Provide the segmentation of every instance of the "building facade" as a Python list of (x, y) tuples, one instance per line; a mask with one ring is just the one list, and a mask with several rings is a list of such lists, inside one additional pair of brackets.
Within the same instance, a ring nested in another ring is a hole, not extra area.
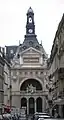
[(4, 52), (3, 48), (0, 47), (0, 114), (2, 114), (3, 110), (4, 98), (4, 62), (5, 64), (4, 59)]
[(49, 85), (50, 83), (49, 87), (49, 91), (52, 98), (52, 103), (51, 101), (52, 105), (51, 109), (52, 111), (53, 116), (54, 114), (54, 112), (57, 111), (61, 117), (64, 117), (64, 13), (63, 16), (60, 22), (55, 36), (51, 52), (50, 58), (48, 62), (49, 64), (48, 63), (49, 73), (48, 71), (49, 75), (48, 73), (49, 77)]
[(10, 69), (11, 71), (10, 66), (11, 66), (7, 59), (5, 57), (4, 62), (5, 60), (4, 71), (4, 102), (3, 109), (4, 107), (4, 112), (9, 112), (10, 111), (11, 103), (11, 73)]
[(11, 84), (12, 88), (11, 92), (12, 100), (12, 107), (20, 108), (25, 107), (26, 109), (26, 113), (29, 114), (33, 114), (35, 112), (42, 112), (46, 111), (48, 103), (47, 105), (47, 102), (48, 90), (46, 86), (48, 81), (47, 72), (47, 55), (41, 43), (40, 45), (37, 39), (37, 35), (35, 33), (34, 15), (34, 13), (31, 7), (30, 7), (27, 12), (27, 16), (26, 31), (26, 35), (24, 36), (24, 40), (22, 44), (19, 44), (19, 46), (6, 46), (6, 54), (7, 58), (11, 61)]

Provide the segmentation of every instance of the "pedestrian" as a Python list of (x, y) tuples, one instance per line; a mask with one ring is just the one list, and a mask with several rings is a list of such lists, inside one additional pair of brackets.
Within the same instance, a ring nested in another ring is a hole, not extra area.
[(54, 117), (57, 118), (58, 114), (59, 113), (55, 112)]
[(59, 112), (57, 118), (60, 118)]

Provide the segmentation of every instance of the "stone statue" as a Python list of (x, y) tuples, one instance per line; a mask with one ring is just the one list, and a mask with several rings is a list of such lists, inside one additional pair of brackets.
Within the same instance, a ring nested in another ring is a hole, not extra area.
[(34, 86), (31, 84), (30, 85), (28, 84), (27, 88), (27, 92), (28, 92), (32, 93), (36, 91), (36, 87), (32, 87)]

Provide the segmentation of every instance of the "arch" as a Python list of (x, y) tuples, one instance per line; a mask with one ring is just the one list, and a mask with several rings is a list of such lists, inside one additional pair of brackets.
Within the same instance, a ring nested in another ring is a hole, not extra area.
[(42, 112), (42, 98), (40, 97), (39, 96), (36, 100), (36, 108), (37, 112)]
[(30, 97), (29, 100), (29, 114), (34, 114), (35, 110), (35, 102), (33, 97)]
[(24, 107), (28, 108), (27, 107), (27, 100), (24, 96), (22, 99), (21, 97), (21, 108)]
[[(26, 79), (28, 80), (24, 81), (20, 88), (21, 92), (22, 90), (26, 90), (28, 86), (32, 85), (31, 86), (35, 89), (38, 90), (42, 90), (42, 86), (39, 81), (38, 81), (34, 79)], [(30, 86), (30, 88), (31, 88), (31, 87)]]
[(42, 80), (41, 80), (37, 78), (26, 78), (24, 79), (20, 82), (19, 91), (21, 87), (24, 82), (30, 79), (33, 80), (33, 79), (39, 82), (42, 88), (43, 91), (43, 84)]

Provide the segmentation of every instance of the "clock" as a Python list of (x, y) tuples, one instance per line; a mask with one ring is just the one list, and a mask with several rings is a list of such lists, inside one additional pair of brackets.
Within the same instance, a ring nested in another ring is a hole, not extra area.
[(30, 34), (31, 33), (34, 31), (31, 29), (28, 30)]
[(32, 19), (33, 18), (29, 17), (29, 23), (32, 23)]

